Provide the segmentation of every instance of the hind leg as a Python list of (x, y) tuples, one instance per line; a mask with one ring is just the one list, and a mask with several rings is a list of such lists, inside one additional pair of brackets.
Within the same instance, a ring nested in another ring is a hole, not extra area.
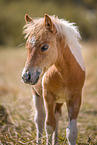
[(73, 94), (75, 95), (71, 97), (73, 98), (74, 96), (74, 99), (72, 99), (67, 102), (67, 106), (69, 118), (69, 124), (66, 130), (66, 134), (69, 145), (75, 145), (76, 144), (77, 134), (78, 133), (77, 128), (77, 118), (79, 111), (81, 103), (81, 93), (76, 93), (78, 94)]
[(41, 139), (44, 126), (45, 118), (45, 113), (44, 109), (43, 98), (40, 96), (33, 90), (34, 94), (33, 92), (33, 98), (36, 111), (35, 109), (36, 113), (35, 111), (35, 121), (37, 132), (37, 142), (38, 144), (42, 144), (42, 139)]

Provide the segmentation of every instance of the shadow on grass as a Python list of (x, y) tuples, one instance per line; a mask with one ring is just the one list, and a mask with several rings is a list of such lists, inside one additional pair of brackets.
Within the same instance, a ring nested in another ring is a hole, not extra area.
[(78, 143), (78, 145), (90, 145), (87, 143)]
[(95, 110), (91, 111), (85, 111), (86, 114), (91, 115), (97, 115), (97, 111)]
[(89, 143), (78, 143), (78, 145), (97, 145), (97, 141), (96, 143), (91, 142)]

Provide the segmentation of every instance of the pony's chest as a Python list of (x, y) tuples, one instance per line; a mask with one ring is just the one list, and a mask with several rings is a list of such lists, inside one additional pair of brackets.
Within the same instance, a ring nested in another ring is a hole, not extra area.
[(69, 89), (65, 88), (61, 88), (57, 90), (56, 89), (55, 95), (55, 99), (56, 103), (63, 103), (67, 101), (65, 100), (68, 100), (70, 96), (70, 92)]

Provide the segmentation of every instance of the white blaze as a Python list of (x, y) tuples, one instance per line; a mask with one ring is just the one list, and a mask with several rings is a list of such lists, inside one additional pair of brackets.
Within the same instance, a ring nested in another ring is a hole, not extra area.
[(35, 45), (36, 41), (36, 40), (35, 36), (32, 36), (29, 40), (29, 41), (32, 45), (33, 47)]

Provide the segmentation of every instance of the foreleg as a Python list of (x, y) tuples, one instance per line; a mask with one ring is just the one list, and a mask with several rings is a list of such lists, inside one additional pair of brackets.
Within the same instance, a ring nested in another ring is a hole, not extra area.
[(52, 138), (53, 132), (54, 132), (56, 127), (56, 123), (55, 112), (54, 113), (55, 109), (55, 105), (54, 96), (52, 94), (45, 91), (44, 94), (45, 107), (46, 111), (46, 130), (47, 140), (46, 145), (52, 145)]
[(45, 113), (44, 109), (43, 98), (40, 96), (35, 92), (34, 91), (33, 98), (34, 102), (36, 111), (35, 114), (35, 121), (37, 132), (37, 143), (42, 144), (42, 139), (41, 139), (44, 126), (45, 118)]
[(53, 138), (54, 142), (54, 145), (58, 145), (59, 144), (58, 137), (58, 128), (59, 118), (61, 114), (61, 108), (63, 104), (60, 104), (56, 103), (55, 108), (55, 112), (56, 124), (56, 128), (53, 136), (54, 140)]
[(77, 118), (79, 111), (81, 103), (81, 94), (79, 93), (76, 94), (75, 93), (73, 97), (72, 95), (72, 99), (74, 97), (74, 99), (69, 100), (68, 102), (67, 100), (67, 105), (69, 117), (69, 124), (66, 130), (66, 134), (69, 145), (75, 145), (76, 143), (77, 136), (78, 132), (77, 127)]

